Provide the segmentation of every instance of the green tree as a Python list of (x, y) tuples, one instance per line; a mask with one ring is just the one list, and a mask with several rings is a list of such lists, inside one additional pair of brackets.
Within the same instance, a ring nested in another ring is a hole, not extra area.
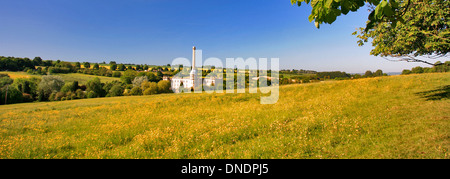
[(133, 70), (128, 70), (126, 71), (125, 71), (121, 77), (120, 76), (122, 82), (126, 84), (132, 84), (132, 82), (138, 74), (139, 73)]
[(138, 71), (142, 70), (142, 69), (141, 65), (136, 65), (136, 70)]
[(12, 83), (15, 81), (8, 76), (10, 75), (5, 74), (7, 75), (0, 74), (1, 75), (3, 76), (0, 76), (0, 88), (4, 87), (4, 86), (12, 84)]
[(383, 76), (383, 71), (379, 69), (373, 74), (373, 76), (378, 77), (379, 76)]
[(169, 93), (173, 91), (170, 90), (171, 84), (171, 82), (170, 81), (162, 80), (163, 81), (159, 81), (157, 85), (158, 85), (158, 92), (161, 93)]
[(369, 70), (365, 72), (364, 77), (372, 77), (373, 75), (372, 71)]
[(60, 91), (64, 93), (70, 92), (74, 92), (78, 89), (79, 85), (78, 87), (78, 81), (73, 81), (75, 82), (70, 82), (65, 84), (61, 89)]
[(370, 7), (370, 13), (365, 27), (354, 33), (359, 39), (357, 44), (361, 46), (371, 40), (373, 48), (370, 54), (375, 56), (379, 56), (395, 60), (411, 62), (420, 62), (435, 66), (435, 64), (420, 59), (417, 57), (429, 57), (433, 59), (447, 55), (450, 49), (450, 39), (449, 22), (450, 13), (449, 9), (450, 1), (444, 0), (291, 0), (292, 4), (302, 5), (302, 2), (312, 6), (312, 10), (309, 18), (310, 22), (315, 21), (316, 28), (323, 23), (332, 24), (340, 14), (346, 14), (350, 11), (356, 11), (367, 3)]
[(141, 87), (142, 83), (147, 82), (149, 81), (147, 77), (148, 76), (137, 76), (139, 77), (134, 77), (136, 78), (132, 81), (133, 87)]
[(21, 92), (13, 86), (8, 85), (0, 89), (0, 104), (10, 104), (19, 103), (23, 102), (23, 96), (22, 92)]
[(407, 69), (405, 69), (402, 71), (402, 75), (406, 75), (411, 74), (411, 71)]
[(42, 58), (40, 57), (35, 57), (33, 60), (34, 65), (37, 66), (41, 66), (43, 62)]
[(361, 39), (357, 42), (361, 46), (371, 39), (374, 47), (370, 55), (380, 56), (391, 60), (413, 62), (420, 62), (435, 66), (440, 64), (431, 63), (422, 58), (434, 59), (446, 56), (450, 50), (450, 32), (449, 28), (450, 9), (449, 11), (450, 1), (434, 0), (409, 0), (399, 4), (404, 10), (400, 21), (383, 21), (374, 23), (373, 28), (361, 28), (357, 37)]
[[(97, 77), (88, 81), (86, 85), (87, 89), (85, 90), (90, 91), (96, 92), (95, 93), (97, 98), (98, 97), (104, 97), (106, 95), (104, 89), (103, 91), (103, 86), (99, 78)], [(89, 98), (89, 93), (88, 96)]]
[(122, 73), (117, 71), (115, 71), (114, 73), (113, 71), (112, 77), (121, 77)]
[(126, 68), (125, 65), (121, 64), (119, 64), (117, 68), (117, 70), (121, 71), (125, 71)]
[(424, 71), (424, 69), (422, 67), (418, 66), (411, 69), (412, 74), (413, 73), (423, 73)]
[(141, 95), (142, 95), (142, 89), (139, 87), (133, 87), (130, 92), (130, 94), (134, 96)]
[(11, 85), (13, 86), (21, 92), (24, 93), (32, 95), (30, 96), (35, 96), (37, 95), (38, 85), (40, 83), (40, 79), (35, 77), (31, 78), (19, 78), (15, 79), (13, 84)]
[(109, 93), (108, 93), (110, 97), (121, 96), (123, 95), (124, 89), (122, 86), (123, 85), (117, 84), (115, 84), (109, 91)]
[(87, 98), (95, 98), (99, 97), (99, 95), (93, 91), (89, 91), (87, 94)]
[(147, 82), (143, 83), (141, 87), (143, 91), (143, 94), (146, 95), (150, 95), (157, 94), (159, 93), (158, 88), (158, 86), (156, 82)]
[(79, 69), (80, 67), (81, 69), (81, 63), (80, 62), (76, 62), (75, 65), (75, 67)]
[(76, 98), (81, 99), (85, 98), (86, 94), (85, 93), (82, 89), (77, 89), (75, 93), (76, 93)]
[(88, 62), (84, 62), (83, 64), (84, 68), (89, 69), (90, 67), (90, 63)]
[(130, 64), (127, 68), (127, 70), (134, 70), (133, 66), (131, 65)]
[(157, 71), (157, 75), (155, 76), (162, 77), (163, 77), (163, 73), (161, 71)]
[(112, 64), (111, 66), (110, 64), (110, 69), (112, 70), (116, 70), (117, 69), (117, 65), (116, 64)]
[(46, 76), (42, 76), (42, 78), (38, 86), (38, 90), (41, 94), (42, 93), (44, 99), (48, 99), (49, 95), (53, 93), (59, 92), (60, 90), (64, 85), (65, 84), (63, 79), (59, 76), (45, 75)]
[(94, 70), (99, 70), (99, 64), (97, 63), (95, 63), (93, 67)]

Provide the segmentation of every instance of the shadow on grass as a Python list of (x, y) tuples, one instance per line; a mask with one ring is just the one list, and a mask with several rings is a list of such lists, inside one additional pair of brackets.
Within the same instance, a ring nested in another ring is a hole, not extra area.
[(428, 100), (437, 100), (446, 99), (450, 99), (450, 85), (446, 85), (433, 90), (426, 91), (417, 93), (415, 94), (422, 96), (422, 97), (427, 99)]

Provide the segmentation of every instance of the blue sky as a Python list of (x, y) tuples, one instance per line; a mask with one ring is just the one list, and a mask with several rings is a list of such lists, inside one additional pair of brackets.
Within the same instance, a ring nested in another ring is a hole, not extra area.
[(120, 63), (152, 64), (159, 65), (171, 63), (177, 57), (191, 58), (191, 49), (193, 44), (203, 51), (203, 58), (216, 57), (223, 59), (240, 57), (271, 58), (280, 58), (280, 69), (304, 69), (320, 71), (340, 70), (353, 73), (381, 69), (385, 72), (396, 72), (416, 66), (426, 66), (419, 63), (391, 62), (378, 57), (370, 56), (371, 44), (358, 48), (356, 37), (351, 35), (358, 27), (364, 26), (368, 15), (367, 9), (339, 17), (332, 25), (322, 25), (319, 30), (307, 20), (311, 10), (309, 6), (298, 7), (291, 5), (289, 0), (183, 0), (177, 1), (159, 0), (0, 0), (0, 56), (33, 57), (40, 56), (44, 59), (88, 62), (116, 61)]

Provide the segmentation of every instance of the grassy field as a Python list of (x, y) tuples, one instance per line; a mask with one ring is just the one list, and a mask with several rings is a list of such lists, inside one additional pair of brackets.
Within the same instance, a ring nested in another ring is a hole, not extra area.
[(71, 73), (69, 74), (58, 74), (58, 76), (60, 76), (65, 80), (63, 81), (69, 82), (78, 81), (80, 85), (81, 84), (85, 84), (90, 80), (97, 77), (104, 83), (107, 82), (116, 81), (114, 80), (120, 81), (120, 78), (112, 77), (100, 76), (90, 75), (78, 73)]
[[(78, 73), (71, 73), (69, 74), (57, 74), (54, 76), (61, 76), (65, 82), (69, 82), (78, 81), (80, 85), (85, 84), (90, 80), (97, 77), (104, 83), (106, 82), (110, 82), (115, 80), (120, 81), (120, 78), (110, 77), (100, 76), (90, 75)], [(41, 78), (41, 75), (35, 75), (29, 74), (25, 72), (0, 72), (0, 73), (7, 74), (13, 79), (20, 78), (29, 78), (34, 77)]]
[(0, 74), (8, 74), (12, 79), (21, 78), (28, 78), (35, 77), (39, 78), (42, 76), (40, 75), (35, 75), (24, 72), (14, 72), (4, 71), (0, 71)]
[(449, 159), (450, 139), (450, 101), (449, 97), (450, 73), (442, 73), (361, 79), (301, 85), (280, 86), (280, 97), (278, 103), (271, 105), (260, 105), (260, 94), (175, 94), (148, 96), (107, 98), (57, 102), (19, 104), (0, 106), (0, 158), (445, 158)]

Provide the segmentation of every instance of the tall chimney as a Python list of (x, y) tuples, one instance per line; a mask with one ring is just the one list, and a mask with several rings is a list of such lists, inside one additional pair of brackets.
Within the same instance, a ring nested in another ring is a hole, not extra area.
[(196, 48), (197, 47), (193, 46), (193, 58), (192, 56), (193, 61), (192, 66), (192, 70), (195, 70), (195, 54)]

